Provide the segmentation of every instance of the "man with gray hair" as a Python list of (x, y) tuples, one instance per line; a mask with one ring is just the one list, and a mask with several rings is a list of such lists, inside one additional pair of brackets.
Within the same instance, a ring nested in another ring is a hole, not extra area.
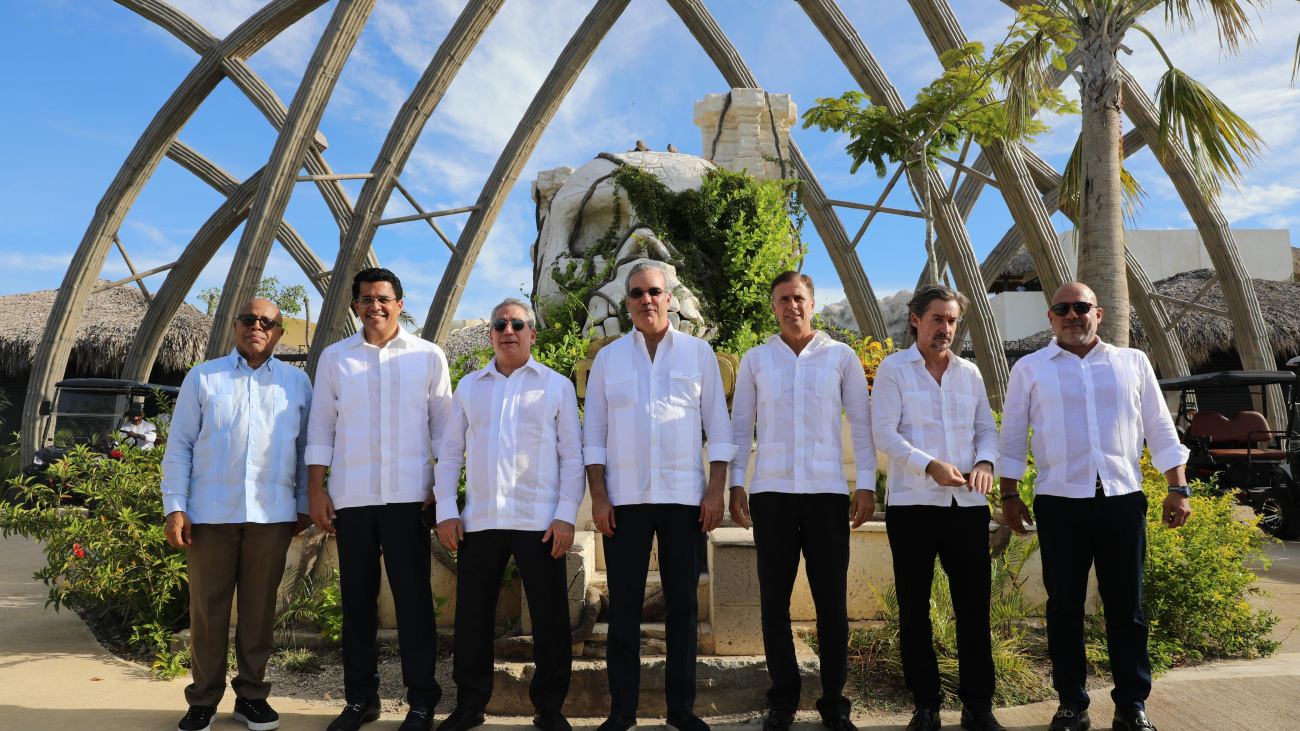
[(892, 554), (899, 613), (900, 645), (906, 687), (912, 694), (916, 710), (907, 731), (930, 731), (940, 729), (941, 686), (930, 621), (930, 598), (936, 556), (947, 574), (956, 618), (959, 677), (958, 695), (963, 705), (960, 727), (974, 731), (996, 731), (1003, 728), (992, 713), (994, 674), (989, 627), (991, 580), (988, 545), (989, 509), (987, 495), (994, 487), (994, 468), (998, 458), (998, 432), (977, 367), (953, 353), (950, 347), (968, 302), (963, 294), (937, 284), (919, 288), (909, 303), (909, 330), (917, 337), (914, 346), (885, 358), (878, 367), (872, 393), (873, 444), (888, 457), (886, 526)]
[[(493, 309), (489, 335), (495, 358), (485, 367), (463, 377), (456, 388), (441, 445), (434, 490), (438, 538), (449, 550), (458, 551), (458, 584), (452, 676), (457, 688), (456, 708), (439, 727), (443, 731), (465, 731), (481, 724), (493, 687), (493, 633), (496, 604), (506, 564), (512, 555), (522, 578), (534, 627), (533, 657), (536, 667), (529, 694), (537, 713), (533, 724), (544, 731), (569, 731), (570, 725), (560, 712), (570, 684), (572, 658), (565, 555), (573, 541), (575, 520), (585, 492), (577, 399), (572, 381), (530, 357), (536, 338), (534, 311), (525, 302), (511, 297)], [(458, 510), (457, 491), (462, 465), (466, 476), (465, 506)]]

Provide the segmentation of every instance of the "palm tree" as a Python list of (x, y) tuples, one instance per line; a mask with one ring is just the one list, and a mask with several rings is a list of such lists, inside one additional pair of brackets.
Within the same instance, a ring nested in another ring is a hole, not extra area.
[(1012, 60), (1010, 74), (1024, 82), (1009, 86), (1007, 104), (1015, 124), (1031, 118), (1037, 90), (1048, 83), (1051, 48), (1073, 48), (1071, 60), (1077, 62), (1082, 122), (1078, 184), (1078, 279), (1093, 288), (1107, 313), (1099, 331), (1102, 338), (1115, 345), (1128, 345), (1129, 309), (1125, 261), (1121, 140), (1122, 74), (1117, 57), (1129, 30), (1136, 30), (1151, 41), (1169, 68), (1158, 84), (1156, 99), (1160, 112), (1160, 138), (1154, 146), (1156, 155), (1170, 155), (1174, 145), (1186, 145), (1200, 187), (1210, 196), (1218, 195), (1223, 179), (1236, 186), (1242, 172), (1239, 163), (1249, 166), (1258, 156), (1264, 142), (1253, 129), (1204, 86), (1176, 68), (1150, 30), (1139, 22), (1155, 10), (1162, 10), (1167, 24), (1186, 29), (1195, 27), (1198, 12), (1207, 12), (1213, 21), (1223, 50), (1234, 55), (1252, 41), (1248, 11), (1271, 5), (1272, 0), (1034, 0), (1014, 0), (1020, 11), (1019, 22), (1033, 30), (1033, 37)]

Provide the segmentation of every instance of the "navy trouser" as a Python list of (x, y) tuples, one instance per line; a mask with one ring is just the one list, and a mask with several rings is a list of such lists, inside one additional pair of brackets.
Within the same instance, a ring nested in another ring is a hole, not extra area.
[(1044, 581), (1048, 596), (1046, 608), (1047, 630), (1054, 685), (1062, 705), (1079, 711), (1088, 707), (1090, 700), (1085, 688), (1086, 668), (1084, 633), (1084, 610), (1089, 570), (1095, 562), (1098, 585), (1105, 611), (1107, 642), (1115, 687), (1111, 694), (1117, 711), (1142, 710), (1151, 688), (1151, 670), (1147, 646), (1148, 628), (1142, 609), (1143, 570), (1146, 545), (1146, 497), (1141, 491), (1107, 498), (1099, 487), (1094, 497), (1078, 498), (1038, 495), (1034, 502), (1042, 559)]
[(849, 561), (849, 499), (847, 494), (797, 494), (763, 491), (750, 497), (760, 594), (761, 619), (767, 665), (772, 684), (768, 692), (769, 707), (775, 711), (797, 712), (802, 687), (791, 628), (790, 601), (802, 552), (808, 581), (816, 612), (822, 694), (816, 705), (823, 717), (848, 716), (852, 706), (842, 692), (847, 678), (848, 621), (847, 616), (847, 572)]
[(657, 535), (659, 567), (667, 611), (665, 621), (667, 652), (665, 671), (665, 697), (669, 714), (692, 713), (695, 699), (698, 621), (697, 590), (705, 553), (706, 534), (701, 531), (700, 506), (679, 504), (639, 504), (616, 506), (614, 536), (603, 538), (609, 586), (607, 665), (612, 717), (635, 719), (639, 701), (640, 679), (640, 625), (652, 541)]
[(431, 566), (430, 530), (421, 522), (422, 503), (414, 502), (336, 509), (336, 526), (342, 601), (342, 647), (346, 701), (350, 704), (367, 702), (378, 697), (378, 598), (380, 587), (379, 561), (382, 556), (394, 601), (404, 682), (410, 707), (433, 710), (443, 693), (435, 678), (437, 640), (430, 576)]

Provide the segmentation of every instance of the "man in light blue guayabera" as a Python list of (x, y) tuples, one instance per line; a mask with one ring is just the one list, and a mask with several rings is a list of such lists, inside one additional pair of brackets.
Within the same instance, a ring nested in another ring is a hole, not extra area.
[(209, 728), (225, 689), (228, 634), (233, 593), (238, 586), (237, 675), (231, 685), (237, 696), (233, 717), (255, 731), (278, 728), (279, 717), (266, 701), (271, 685), (263, 680), (273, 641), (273, 621), (277, 593), (292, 536), (309, 526), (305, 453), (307, 419), (311, 402), (311, 383), (303, 371), (273, 358), (274, 346), (283, 333), (282, 317), (274, 302), (255, 298), (242, 309), (234, 322), (236, 349), (228, 356), (198, 365), (187, 374), (176, 404), (163, 463), (162, 489), (168, 542), (186, 549), (190, 589), (192, 683), (184, 690), (190, 707), (177, 731), (202, 731)]

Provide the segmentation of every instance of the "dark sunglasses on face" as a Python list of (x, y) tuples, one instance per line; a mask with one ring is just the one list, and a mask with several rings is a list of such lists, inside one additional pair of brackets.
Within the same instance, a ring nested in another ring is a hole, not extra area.
[(275, 327), (283, 326), (281, 323), (271, 319), (250, 314), (241, 314), (235, 318), (237, 322), (245, 327), (251, 328), (255, 323), (260, 323), (263, 330), (269, 330)]
[(520, 332), (525, 328), (527, 323), (522, 319), (518, 318), (508, 319), (500, 318), (493, 321), (492, 326), (496, 332), (504, 332), (508, 323), (515, 332)]
[(1072, 303), (1057, 303), (1050, 306), (1050, 310), (1058, 316), (1065, 317), (1073, 308), (1073, 312), (1078, 315), (1085, 315), (1097, 306), (1091, 303), (1079, 301)]
[(381, 305), (386, 305), (396, 301), (396, 298), (385, 296), (373, 297), (364, 295), (356, 298), (354, 301), (358, 304), (364, 307), (368, 307), (374, 303), (378, 303)]
[(664, 289), (657, 287), (652, 287), (647, 289), (635, 288), (631, 289), (628, 294), (631, 299), (636, 300), (641, 299), (645, 294), (649, 294), (653, 298), (657, 298), (662, 295), (665, 291)]

